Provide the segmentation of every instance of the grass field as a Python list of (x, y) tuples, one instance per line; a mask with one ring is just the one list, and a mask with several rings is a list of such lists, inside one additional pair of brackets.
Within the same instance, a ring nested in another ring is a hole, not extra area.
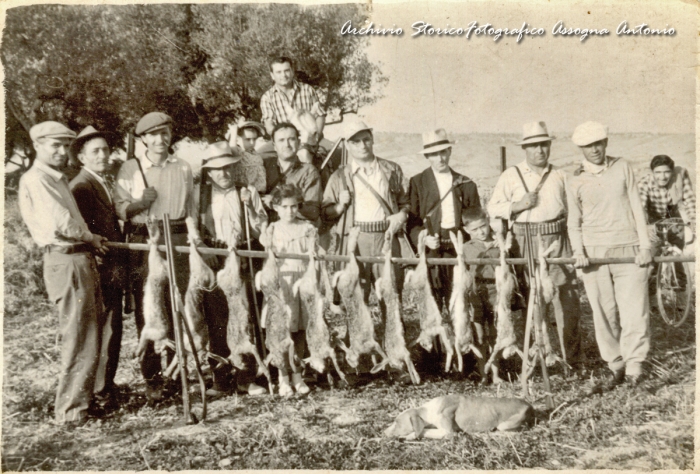
[[(263, 469), (493, 469), (545, 468), (550, 469), (693, 469), (696, 338), (694, 316), (678, 329), (666, 327), (654, 309), (652, 316), (652, 349), (649, 359), (649, 379), (639, 388), (624, 386), (605, 394), (589, 395), (591, 387), (609, 375), (597, 352), (589, 309), (583, 292), (582, 338), (587, 361), (581, 374), (567, 379), (557, 367), (550, 372), (555, 410), (547, 410), (540, 375), (533, 379), (530, 401), (537, 410), (537, 423), (530, 431), (472, 435), (461, 433), (449, 440), (404, 442), (382, 438), (382, 431), (400, 411), (444, 394), (457, 393), (481, 396), (521, 396), (517, 379), (518, 360), (503, 363), (514, 383), (481, 387), (473, 379), (460, 374), (422, 373), (424, 381), (420, 386), (406, 386), (378, 378), (351, 388), (314, 387), (308, 396), (297, 398), (230, 396), (211, 403), (206, 423), (184, 425), (178, 398), (152, 408), (145, 406), (144, 383), (132, 354), (137, 343), (133, 315), (125, 316), (125, 334), (117, 382), (121, 387), (122, 408), (110, 416), (70, 432), (53, 423), (53, 401), (57, 380), (58, 362), (57, 319), (54, 308), (45, 300), (41, 271), (41, 252), (35, 248), (19, 217), (14, 197), (6, 200), (4, 254), (5, 290), (3, 362), (2, 471), (30, 470)], [(409, 341), (418, 332), (418, 320), (408, 294), (405, 315)], [(489, 180), (492, 173), (469, 167), (467, 174)], [(682, 149), (688, 142), (662, 138)], [(391, 149), (390, 143), (379, 142), (378, 148)], [(490, 154), (487, 168), (498, 154)], [(200, 404), (195, 400), (194, 411), (199, 414)]]

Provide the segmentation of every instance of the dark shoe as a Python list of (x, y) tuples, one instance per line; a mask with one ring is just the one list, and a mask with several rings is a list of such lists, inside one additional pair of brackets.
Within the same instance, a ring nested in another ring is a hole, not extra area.
[(112, 390), (108, 391), (104, 391), (94, 395), (94, 403), (103, 409), (106, 413), (118, 410), (119, 408), (118, 395), (117, 390)]
[(644, 380), (644, 375), (642, 374), (634, 374), (632, 375), (626, 375), (625, 380), (626, 383), (633, 387), (638, 387)]
[(618, 386), (623, 384), (625, 381), (625, 373), (624, 369), (620, 369), (613, 372), (612, 376), (606, 380), (596, 385), (591, 389), (590, 393), (593, 394), (597, 393), (601, 393), (613, 390)]
[(165, 399), (164, 392), (164, 387), (160, 386), (146, 386), (146, 395), (149, 405), (152, 405), (162, 401)]
[(101, 418), (105, 416), (106, 412), (105, 408), (98, 403), (97, 401), (93, 401), (89, 406), (87, 411), (88, 417), (93, 418)]

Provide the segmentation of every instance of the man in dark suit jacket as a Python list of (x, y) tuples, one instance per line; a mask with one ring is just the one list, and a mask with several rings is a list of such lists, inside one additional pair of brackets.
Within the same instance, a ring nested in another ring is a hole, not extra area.
[[(124, 239), (115, 210), (112, 194), (112, 180), (109, 174), (110, 169), (110, 149), (106, 140), (107, 134), (90, 126), (81, 131), (71, 146), (72, 153), (84, 165), (78, 174), (70, 183), (70, 187), (80, 211), (90, 231), (106, 237), (110, 241), (123, 242)], [(124, 266), (125, 259), (119, 251), (111, 249), (105, 256), (97, 260), (106, 317), (103, 332), (101, 353), (95, 390), (99, 402), (113, 408), (116, 403), (116, 396), (114, 380), (118, 364), (122, 333), (122, 301), (126, 270)]]
[[(462, 231), (461, 218), (462, 210), (471, 207), (481, 207), (476, 184), (470, 179), (457, 173), (449, 167), (452, 145), (443, 129), (423, 133), (423, 149), (419, 153), (423, 154), (430, 163), (430, 167), (410, 180), (409, 191), (411, 208), (407, 226), (412, 241), (418, 248), (420, 232), (427, 229), (425, 244), (428, 249), (427, 258), (453, 258), (457, 255), (449, 237), (450, 231), (463, 234), (465, 242), (470, 238)], [(451, 293), (453, 270), (452, 266), (430, 266), (431, 287), (440, 308), (448, 304)]]

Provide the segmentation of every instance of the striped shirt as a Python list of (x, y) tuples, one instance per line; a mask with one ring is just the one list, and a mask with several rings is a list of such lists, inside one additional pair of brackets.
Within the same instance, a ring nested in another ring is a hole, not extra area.
[(260, 104), (263, 123), (272, 120), (273, 125), (284, 122), (290, 121), (294, 111), (306, 110), (316, 117), (321, 116), (325, 116), (326, 112), (321, 106), (317, 95), (314, 89), (310, 85), (293, 80), (292, 99), (290, 100), (287, 94), (275, 85), (263, 94)]
[(131, 222), (135, 224), (144, 224), (150, 215), (160, 220), (166, 212), (172, 220), (190, 217), (196, 220), (197, 214), (193, 190), (193, 175), (190, 165), (183, 160), (170, 155), (161, 165), (155, 165), (145, 155), (139, 158), (127, 160), (121, 167), (117, 176), (116, 196), (115, 197), (117, 214), (122, 220), (127, 221), (126, 210), (129, 205), (140, 200), (146, 187), (137, 162), (139, 159), (149, 187), (154, 187), (157, 193), (157, 198), (152, 204), (150, 208), (132, 217)]
[(684, 219), (691, 223), (695, 222), (696, 197), (687, 170), (681, 167), (675, 167), (673, 176), (667, 187), (659, 187), (654, 179), (652, 173), (641, 178), (638, 184), (638, 188), (642, 205), (647, 212), (649, 224), (651, 224), (668, 217), (672, 217), (669, 212), (670, 208), (681, 203), (684, 208), (682, 211), (687, 214)]
[[(239, 193), (235, 186), (225, 190), (212, 186), (212, 198), (211, 205), (212, 215), (215, 227), (216, 239), (225, 242), (229, 248), (234, 246), (237, 242), (237, 238), (244, 236), (244, 219), (241, 215), (241, 210), (242, 206)], [(249, 224), (250, 228), (260, 232), (261, 228), (263, 222), (267, 222), (267, 216), (258, 192), (252, 185), (246, 186), (251, 194), (251, 201), (255, 210), (248, 213), (250, 220)]]
[(35, 160), (34, 164), (20, 179), (18, 196), (20, 212), (29, 230), (32, 237), (38, 246), (58, 245), (67, 246), (78, 243), (91, 241), (93, 236), (80, 213), (74, 198), (69, 188), (67, 179), (64, 174), (50, 167), (39, 160)]

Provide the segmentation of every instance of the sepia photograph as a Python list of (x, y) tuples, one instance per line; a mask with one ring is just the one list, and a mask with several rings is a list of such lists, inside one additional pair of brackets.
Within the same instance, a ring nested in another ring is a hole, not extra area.
[(692, 0), (371, 1), (363, 3), (316, 0), (210, 3), (65, 1), (61, 4), (16, 0), (0, 3), (4, 117), (2, 471), (382, 470), (695, 470), (696, 290), (695, 286), (698, 3)]

